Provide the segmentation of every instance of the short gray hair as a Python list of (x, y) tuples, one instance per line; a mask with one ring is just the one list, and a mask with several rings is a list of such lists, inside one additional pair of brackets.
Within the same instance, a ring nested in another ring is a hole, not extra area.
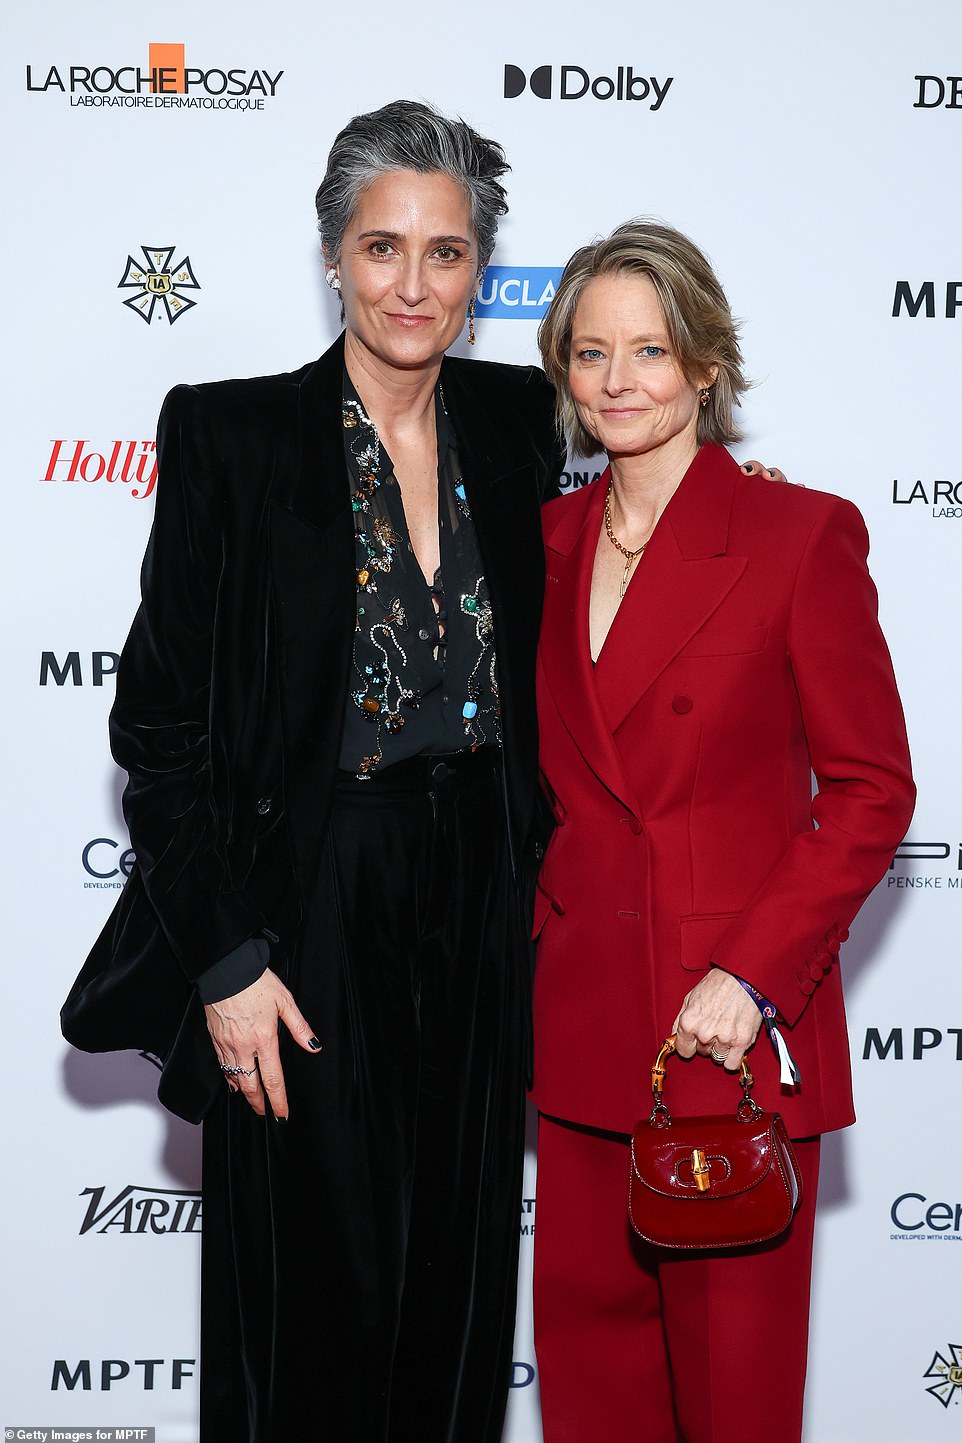
[(499, 218), (507, 212), (505, 190), (498, 180), (510, 169), (500, 144), (483, 137), (461, 119), (450, 119), (427, 104), (399, 99), (373, 111), (355, 117), (338, 133), (329, 155), (326, 173), (316, 193), (317, 220), (326, 259), (334, 263), (339, 259), (344, 232), (355, 213), (362, 193), (382, 174), (404, 169), (424, 174), (444, 173), (459, 183), (470, 203), (472, 222), (479, 248), (479, 271), (484, 268), (494, 248)]

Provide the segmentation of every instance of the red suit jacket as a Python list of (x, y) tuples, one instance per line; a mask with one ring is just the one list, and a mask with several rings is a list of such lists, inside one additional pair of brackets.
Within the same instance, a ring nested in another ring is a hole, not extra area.
[[(558, 823), (544, 861), (535, 920), (539, 941), (534, 1000), (534, 1099), (545, 1114), (625, 1133), (650, 1109), (650, 1065), (686, 994), (713, 963), (751, 982), (778, 1006), (803, 1083), (795, 1090), (780, 1087), (775, 1054), (763, 1033), (750, 1056), (760, 1103), (782, 1111), (792, 1136), (809, 1136), (846, 1125), (855, 1118), (838, 952), (859, 906), (884, 873), (910, 821), (914, 796), (903, 716), (866, 561), (869, 539), (857, 508), (834, 496), (744, 475), (723, 447), (703, 446), (668, 506), (637, 568), (594, 669), (589, 654), (588, 591), (608, 479), (549, 504), (545, 511), (547, 579), (538, 679), (542, 764)], [(678, 1113), (728, 1111), (739, 1095), (733, 1077), (700, 1058), (669, 1063), (665, 1097)]]

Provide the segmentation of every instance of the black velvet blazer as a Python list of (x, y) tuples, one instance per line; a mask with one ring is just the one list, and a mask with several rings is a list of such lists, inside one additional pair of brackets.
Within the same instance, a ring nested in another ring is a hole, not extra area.
[[(347, 700), (356, 606), (353, 518), (341, 426), (343, 336), (316, 363), (283, 375), (174, 388), (165, 402), (159, 425), (156, 512), (142, 571), (142, 601), (120, 660), (110, 731), (113, 756), (129, 773), (123, 808), (138, 863), (63, 1006), (62, 1027), (68, 1042), (90, 1051), (134, 1048), (155, 1053), (164, 1064), (158, 1096), (173, 1112), (197, 1122), (209, 1106), (221, 1080), (193, 982), (207, 967), (263, 928), (277, 935), (271, 963), (280, 973), (295, 941), (323, 844)], [(538, 857), (535, 657), (545, 583), (539, 505), (555, 488), (563, 460), (552, 426), (552, 389), (537, 369), (445, 358), (440, 373), (493, 605), (501, 697), (506, 811), (522, 927), (527, 921)]]

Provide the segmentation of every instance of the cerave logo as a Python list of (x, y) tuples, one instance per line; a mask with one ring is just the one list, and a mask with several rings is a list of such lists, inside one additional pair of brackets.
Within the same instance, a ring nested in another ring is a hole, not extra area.
[(189, 256), (174, 264), (170, 263), (176, 247), (141, 248), (146, 264), (128, 255), (125, 270), (117, 288), (135, 291), (122, 302), (149, 324), (154, 317), (165, 318), (171, 324), (197, 304), (195, 300), (182, 293), (186, 290), (199, 290), (200, 286), (193, 273)]
[(900, 280), (895, 283), (892, 312), (892, 318), (903, 316), (917, 319), (920, 315), (931, 320), (937, 316), (953, 320), (962, 308), (962, 281), (937, 282), (933, 280), (918, 281)]
[(962, 76), (951, 76), (941, 77), (933, 75), (916, 75), (914, 78), (917, 84), (917, 96), (912, 108), (933, 109), (937, 108), (954, 109), (962, 109)]
[(79, 1229), (80, 1236), (93, 1232), (100, 1234), (140, 1235), (200, 1234), (202, 1227), (202, 1200), (200, 1191), (178, 1189), (172, 1190), (148, 1188), (134, 1185), (127, 1185), (108, 1197), (106, 1186), (87, 1187), (78, 1196), (88, 1199), (85, 1214)]
[(38, 479), (45, 483), (58, 482), (71, 484), (104, 482), (114, 486), (115, 490), (136, 499), (145, 499), (153, 493), (157, 478), (156, 443), (152, 440), (113, 440), (100, 444), (101, 449), (95, 449), (89, 438), (65, 438), (51, 438), (44, 472)]
[(897, 1231), (891, 1235), (891, 1240), (934, 1240), (962, 1242), (962, 1202), (931, 1201), (926, 1194), (914, 1191), (901, 1193), (893, 1202), (890, 1209), (890, 1221)]
[(88, 879), (84, 883), (84, 890), (121, 890), (136, 865), (136, 855), (133, 849), (107, 837), (96, 837), (87, 842), (81, 854), (82, 865)]
[(479, 285), (476, 312), (478, 318), (533, 320), (540, 320), (548, 309), (562, 274), (563, 267), (516, 267), (488, 265)]
[(909, 1028), (895, 1025), (883, 1036), (884, 1030), (870, 1026), (866, 1029), (862, 1057), (863, 1061), (877, 1060), (884, 1061), (890, 1057), (895, 1061), (911, 1060), (919, 1063), (929, 1052), (944, 1048), (943, 1056), (962, 1063), (962, 1027), (952, 1027), (940, 1028), (928, 1026)]
[(581, 66), (568, 64), (556, 67), (550, 64), (539, 65), (528, 74), (517, 65), (506, 63), (504, 67), (504, 97), (509, 100), (519, 97), (527, 89), (540, 100), (580, 100), (588, 97), (602, 101), (606, 100), (648, 102), (648, 110), (657, 111), (664, 101), (674, 77), (658, 78), (637, 73), (631, 65), (617, 65), (611, 74), (592, 75)]
[(98, 687), (103, 687), (105, 677), (115, 675), (120, 654), (110, 651), (92, 651), (88, 664), (86, 653), (82, 654), (78, 651), (71, 651), (65, 654), (62, 662), (54, 651), (42, 651), (40, 663), (39, 685), (46, 688), (51, 680), (58, 688), (69, 684), (76, 687), (88, 684)]
[(267, 101), (274, 98), (284, 70), (271, 71), (265, 67), (249, 68), (188, 65), (184, 42), (151, 42), (148, 46), (147, 63), (128, 63), (117, 66), (101, 63), (74, 64), (52, 63), (26, 65), (26, 88), (28, 92), (66, 98), (73, 108), (140, 108), (163, 109), (185, 108), (248, 111), (264, 110)]

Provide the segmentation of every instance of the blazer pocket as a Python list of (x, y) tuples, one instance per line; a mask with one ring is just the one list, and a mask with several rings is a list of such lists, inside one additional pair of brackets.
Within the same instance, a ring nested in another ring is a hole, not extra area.
[(732, 628), (722, 627), (707, 627), (696, 634), (680, 654), (684, 657), (717, 656), (738, 655), (756, 653), (764, 650), (767, 643), (769, 629), (767, 625)]
[(680, 954), (682, 965), (686, 970), (706, 972), (710, 966), (712, 951), (731, 926), (741, 915), (740, 911), (706, 914), (692, 914), (680, 918)]

